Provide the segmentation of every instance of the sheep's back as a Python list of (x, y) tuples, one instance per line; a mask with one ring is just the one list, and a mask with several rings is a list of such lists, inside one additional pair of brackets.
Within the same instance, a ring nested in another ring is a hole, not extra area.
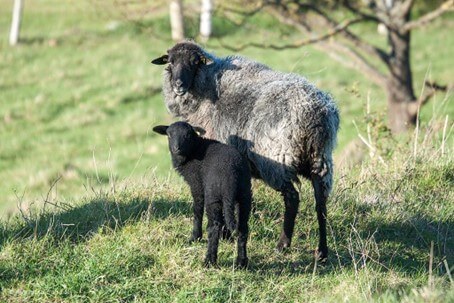
[[(314, 152), (330, 152), (334, 148), (339, 121), (338, 111), (333, 100), (330, 95), (320, 90), (302, 76), (294, 74), (274, 71), (263, 65), (240, 57), (236, 57), (231, 62), (236, 68), (226, 69), (220, 80), (220, 98), (214, 115), (219, 124), (214, 126), (218, 131), (218, 139), (230, 143), (235, 140), (237, 145), (241, 145), (240, 139), (245, 140), (240, 148), (244, 152), (249, 149), (257, 153), (268, 157), (272, 160), (291, 166), (298, 166)], [(238, 138), (232, 138), (232, 133)]]

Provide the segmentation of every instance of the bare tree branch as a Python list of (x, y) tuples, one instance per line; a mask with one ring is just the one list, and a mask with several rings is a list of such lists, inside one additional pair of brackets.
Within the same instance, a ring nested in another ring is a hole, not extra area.
[(403, 16), (409, 13), (414, 4), (414, 0), (405, 0), (401, 5), (401, 15)]
[[(341, 63), (345, 66), (349, 68), (355, 69), (366, 74), (368, 78), (378, 85), (382, 87), (386, 85), (386, 76), (380, 72), (372, 65), (359, 53), (346, 46), (336, 42), (336, 41), (331, 40), (328, 42), (321, 42), (316, 45), (323, 49), (329, 56)], [(349, 57), (351, 61), (347, 60), (336, 53), (341, 53)]]
[[(386, 64), (388, 64), (389, 57), (387, 53), (383, 50), (371, 44), (366, 42), (358, 36), (354, 34), (350, 31), (348, 29), (350, 25), (366, 21), (370, 21), (366, 18), (362, 17), (357, 21), (342, 28), (337, 32), (354, 45), (363, 51), (376, 58), (382, 61)], [(302, 9), (303, 7), (312, 11), (320, 17), (325, 22), (327, 26), (331, 27), (332, 31), (339, 27), (340, 24), (320, 9), (314, 5), (310, 4), (298, 4)], [(281, 9), (274, 8), (270, 10), (275, 13), (274, 15), (279, 18), (282, 23), (286, 19), (296, 19), (291, 14)], [(306, 32), (316, 32), (312, 28), (308, 28), (307, 25), (303, 27)], [(301, 27), (297, 28), (301, 31)], [(297, 21), (294, 23), (298, 23)]]
[(407, 22), (403, 27), (401, 31), (406, 32), (410, 31), (415, 28), (420, 27), (432, 21), (443, 14), (449, 11), (453, 11), (454, 9), (454, 0), (450, 0), (446, 1), (433, 11), (429, 13), (428, 13), (416, 20)]
[(364, 19), (360, 18), (348, 20), (342, 24), (338, 24), (338, 26), (332, 30), (322, 35), (294, 42), (295, 43), (277, 45), (277, 44), (256, 43), (252, 42), (240, 45), (241, 46), (234, 47), (223, 43), (221, 39), (218, 39), (220, 43), (224, 48), (234, 51), (240, 51), (245, 49), (249, 47), (262, 48), (266, 48), (278, 50), (297, 48), (310, 44), (313, 44), (327, 39), (333, 36), (342, 31), (347, 27), (355, 23), (361, 22)]
[[(346, 66), (364, 72), (371, 74), (371, 79), (377, 84), (381, 86), (386, 86), (386, 77), (364, 57), (359, 53), (340, 42), (330, 39), (329, 43), (324, 42), (326, 39), (318, 41), (320, 42), (314, 46), (323, 48), (323, 51)], [(313, 33), (314, 31), (307, 25), (303, 25), (281, 10), (273, 10), (274, 16), (284, 23), (292, 26), (304, 33)], [(333, 52), (333, 48), (347, 56), (352, 60), (350, 61), (343, 59)], [(354, 43), (354, 41), (350, 40), (355, 46), (364, 51), (366, 46), (360, 47), (361, 42)], [(387, 62), (387, 54), (381, 54), (376, 56), (383, 59), (383, 61)], [(370, 54), (370, 50), (365, 52)]]
[(343, 3), (344, 7), (345, 7), (350, 11), (356, 15), (357, 15), (361, 16), (370, 21), (372, 21), (378, 23), (386, 23), (386, 20), (383, 20), (376, 16), (377, 15), (372, 15), (362, 11), (360, 8), (356, 7), (348, 0), (344, 0)]
[(446, 85), (441, 85), (437, 83), (433, 82), (425, 81), (425, 85), (428, 89), (418, 100), (417, 102), (419, 107), (421, 107), (427, 103), (437, 92), (446, 92), (450, 91), (454, 88), (454, 84)]

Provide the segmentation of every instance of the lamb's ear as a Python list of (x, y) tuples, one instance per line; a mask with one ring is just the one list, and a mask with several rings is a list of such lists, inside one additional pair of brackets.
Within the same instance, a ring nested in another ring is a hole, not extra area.
[(202, 127), (193, 126), (193, 130), (200, 136), (202, 136), (206, 133), (205, 129), (201, 128)]
[(167, 132), (168, 126), (162, 125), (157, 126), (153, 127), (153, 131), (159, 134), (163, 135), (167, 135), (166, 130)]
[(168, 55), (166, 54), (164, 55), (162, 55), (162, 56), (155, 59), (150, 62), (157, 65), (163, 65), (168, 63)]

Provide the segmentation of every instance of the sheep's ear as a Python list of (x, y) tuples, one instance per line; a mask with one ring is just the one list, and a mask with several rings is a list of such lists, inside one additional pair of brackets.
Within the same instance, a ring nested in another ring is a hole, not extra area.
[(153, 127), (153, 131), (159, 134), (163, 135), (167, 135), (166, 130), (167, 132), (168, 126), (162, 125), (157, 126)]
[(201, 54), (200, 59), (201, 63), (205, 65), (209, 65), (209, 64), (213, 63), (213, 60), (206, 57), (202, 55)]
[(166, 54), (164, 55), (162, 55), (162, 56), (151, 61), (151, 63), (158, 65), (163, 65), (168, 63), (168, 55)]
[(206, 133), (205, 129), (201, 128), (202, 127), (193, 126), (193, 130), (200, 136), (202, 136)]

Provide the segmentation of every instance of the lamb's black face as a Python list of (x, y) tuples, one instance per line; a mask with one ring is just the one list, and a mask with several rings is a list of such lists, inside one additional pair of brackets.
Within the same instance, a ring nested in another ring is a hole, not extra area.
[(168, 140), (169, 144), (169, 148), (172, 154), (180, 156), (185, 156), (185, 157), (190, 155), (194, 147), (195, 139), (197, 135), (193, 129), (192, 126), (187, 123), (183, 122), (177, 122), (171, 125), (170, 125), (167, 131)]
[(190, 156), (192, 152), (195, 147), (195, 140), (198, 135), (197, 134), (191, 125), (185, 122), (176, 122), (168, 126), (156, 126), (152, 130), (168, 137), (169, 149), (172, 155), (184, 158)]

